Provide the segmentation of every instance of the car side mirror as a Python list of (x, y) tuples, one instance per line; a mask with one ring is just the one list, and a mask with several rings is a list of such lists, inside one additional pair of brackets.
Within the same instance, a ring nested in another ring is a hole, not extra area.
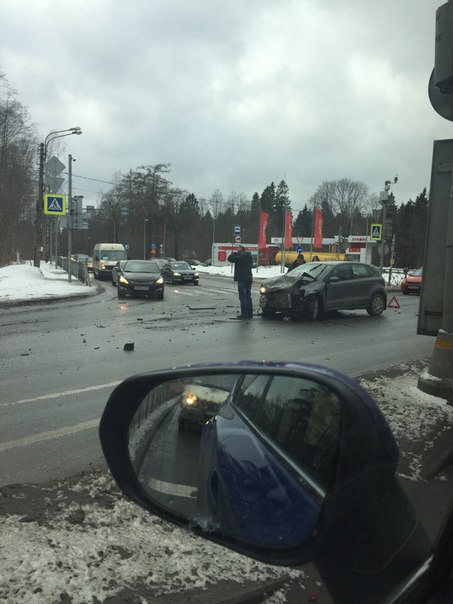
[[(413, 508), (396, 482), (395, 474), (399, 456), (398, 449), (387, 423), (373, 400), (356, 382), (330, 369), (302, 364), (249, 363), (193, 366), (145, 374), (127, 379), (113, 391), (102, 416), (99, 433), (103, 452), (115, 480), (128, 497), (146, 509), (174, 523), (186, 526), (199, 535), (246, 555), (275, 564), (295, 565), (315, 559), (336, 548), (353, 548), (359, 564), (378, 567), (413, 532), (416, 520)], [(377, 554), (372, 561), (364, 552), (371, 541)], [(380, 546), (391, 533), (391, 547)], [(348, 543), (341, 546), (343, 536)]]

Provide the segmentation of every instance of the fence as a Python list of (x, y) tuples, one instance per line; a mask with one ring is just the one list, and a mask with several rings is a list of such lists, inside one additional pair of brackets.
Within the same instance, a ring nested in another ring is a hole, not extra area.
[[(80, 260), (80, 261), (69, 259), (69, 263), (67, 257), (59, 256), (57, 260), (57, 265), (67, 272), (70, 271), (71, 275), (83, 283), (91, 287), (91, 281), (88, 269), (86, 265), (86, 261)], [(68, 268), (68, 264), (69, 264), (69, 271)]]

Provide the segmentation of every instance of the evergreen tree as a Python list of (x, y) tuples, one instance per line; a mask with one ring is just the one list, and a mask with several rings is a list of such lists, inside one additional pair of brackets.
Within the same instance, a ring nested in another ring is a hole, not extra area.
[(293, 232), (294, 236), (299, 237), (312, 237), (313, 221), (313, 212), (309, 210), (307, 204), (305, 204), (303, 209), (299, 212), (294, 222), (293, 227)]
[(271, 225), (274, 227), (274, 232), (277, 231), (277, 236), (281, 236), (284, 232), (285, 218), (285, 211), (291, 209), (288, 187), (285, 181), (283, 179), (278, 185), (276, 190), (272, 211)]

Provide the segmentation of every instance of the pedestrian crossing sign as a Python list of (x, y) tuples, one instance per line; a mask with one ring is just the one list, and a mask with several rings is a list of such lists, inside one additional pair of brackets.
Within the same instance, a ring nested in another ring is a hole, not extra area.
[(44, 197), (44, 209), (43, 207), (44, 214), (62, 216), (66, 214), (66, 195), (60, 194), (45, 194)]
[(370, 239), (373, 240), (378, 241), (382, 239), (382, 224), (371, 224), (371, 228)]

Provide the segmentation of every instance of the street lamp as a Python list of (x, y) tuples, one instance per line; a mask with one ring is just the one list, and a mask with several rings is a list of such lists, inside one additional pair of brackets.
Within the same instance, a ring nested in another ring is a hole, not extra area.
[(147, 218), (144, 219), (143, 230), (143, 259), (146, 260), (146, 223), (149, 222), (149, 219)]
[(46, 137), (44, 143), (40, 143), (39, 148), (39, 165), (38, 188), (38, 197), (36, 207), (37, 211), (36, 226), (35, 255), (34, 253), (34, 266), (39, 268), (40, 264), (42, 249), (43, 230), (44, 186), (44, 165), (46, 158), (48, 144), (54, 139), (75, 134), (79, 135), (83, 133), (80, 127), (73, 127), (65, 130), (51, 131)]

